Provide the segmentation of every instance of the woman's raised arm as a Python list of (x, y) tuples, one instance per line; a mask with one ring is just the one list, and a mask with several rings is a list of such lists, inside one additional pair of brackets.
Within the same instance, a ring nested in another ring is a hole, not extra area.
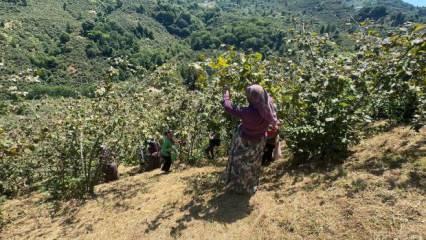
[(225, 90), (224, 92), (223, 99), (223, 104), (225, 111), (233, 116), (240, 118), (242, 117), (242, 110), (238, 107), (232, 105), (232, 100), (231, 102), (229, 90)]

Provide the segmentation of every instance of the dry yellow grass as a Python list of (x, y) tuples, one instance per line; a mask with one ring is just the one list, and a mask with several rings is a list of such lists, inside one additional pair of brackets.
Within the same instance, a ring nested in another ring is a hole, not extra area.
[(321, 170), (314, 170), (305, 166), (289, 166), (284, 158), (265, 169), (259, 190), (253, 197), (225, 194), (217, 180), (224, 167), (187, 168), (164, 175), (157, 171), (123, 178), (117, 182), (97, 186), (97, 197), (83, 203), (72, 201), (57, 205), (44, 201), (44, 195), (37, 194), (27, 198), (7, 201), (3, 207), (7, 224), (1, 233), (1, 239), (201, 239), (426, 239), (426, 172), (424, 160), (426, 156), (426, 131), (415, 133), (404, 127), (400, 127), (365, 140), (353, 148), (353, 154), (342, 164), (325, 167)]

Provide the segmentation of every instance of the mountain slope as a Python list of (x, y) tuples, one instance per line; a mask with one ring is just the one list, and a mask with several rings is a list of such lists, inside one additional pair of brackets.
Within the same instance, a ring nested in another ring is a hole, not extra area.
[[(1, 69), (1, 79), (5, 81), (10, 79), (12, 75), (25, 72), (29, 68), (35, 69), (34, 75), (38, 75), (43, 82), (61, 84), (85, 83), (97, 81), (114, 62), (108, 58), (124, 57), (131, 52), (136, 57), (145, 61), (145, 68), (150, 68), (156, 64), (160, 64), (173, 55), (172, 51), (179, 51), (180, 40), (171, 35), (156, 21), (150, 17), (135, 11), (137, 0), (119, 7), (115, 1), (62, 1), (44, 0), (42, 1), (28, 1), (27, 6), (17, 5), (10, 3), (0, 2), (1, 20), (3, 27), (0, 31), (0, 46), (3, 51), (1, 58), (4, 65)], [(82, 34), (84, 23), (94, 24), (96, 28), (103, 32), (105, 39), (99, 40), (92, 36)], [(99, 41), (107, 41), (104, 45), (111, 46), (113, 52), (103, 54), (96, 52), (94, 56), (90, 56), (90, 47), (94, 46), (93, 51), (101, 51)], [(139, 23), (144, 25), (145, 30), (153, 35), (150, 39), (143, 36), (137, 37), (135, 31)], [(138, 49), (137, 51), (126, 51), (134, 48)], [(18, 82), (22, 79), (18, 76)], [(114, 29), (105, 28), (110, 27)]]
[(125, 177), (116, 182), (98, 186), (95, 198), (82, 203), (72, 201), (57, 205), (45, 201), (44, 197), (39, 195), (5, 202), (4, 211), (6, 225), (2, 233), (4, 239), (182, 239), (370, 239), (374, 238), (387, 239), (420, 239), (426, 237), (426, 209), (421, 207), (426, 204), (426, 168), (425, 129), (420, 133), (416, 133), (405, 127), (399, 127), (365, 140), (353, 148), (353, 154), (344, 164), (330, 167), (322, 170), (313, 170), (308, 166), (289, 166), (286, 160), (281, 160), (266, 168), (263, 174), (259, 191), (251, 198), (239, 195), (223, 194), (222, 186), (217, 181), (225, 166), (181, 169), (164, 176), (158, 171)]
[(216, 1), (193, 0), (189, 1), (117, 0), (36, 0), (2, 0), (0, 4), (0, 79), (4, 87), (0, 89), (0, 95), (5, 95), (5, 89), (12, 85), (24, 90), (39, 89), (40, 94), (30, 94), (29, 98), (39, 97), (44, 92), (49, 93), (49, 86), (60, 85), (65, 93), (77, 88), (83, 90), (105, 78), (108, 71), (112, 66), (119, 73), (115, 80), (137, 79), (142, 80), (146, 73), (174, 58), (181, 64), (198, 57), (198, 50), (202, 50), (204, 54), (211, 55), (224, 44), (233, 45), (239, 49), (259, 51), (267, 55), (279, 54), (285, 50), (282, 43), (286, 40), (285, 33), (291, 30), (304, 28), (308, 31), (328, 33), (343, 42), (351, 37), (344, 32), (353, 30), (354, 18), (361, 20), (372, 18), (385, 25), (399, 25), (408, 20), (417, 21), (424, 21), (426, 14), (424, 9), (416, 8), (399, 0), (379, 0), (375, 1), (353, 0), (323, 0), (319, 1), (305, 0), (238, 1), (234, 0)]

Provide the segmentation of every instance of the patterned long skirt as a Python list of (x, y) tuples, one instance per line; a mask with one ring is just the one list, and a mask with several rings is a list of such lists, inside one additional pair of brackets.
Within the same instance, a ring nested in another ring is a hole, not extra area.
[(256, 192), (261, 172), (261, 166), (265, 143), (265, 139), (263, 139), (258, 142), (250, 142), (240, 137), (239, 128), (234, 134), (227, 167), (226, 171), (227, 179), (227, 190), (229, 190), (238, 193), (245, 193), (252, 194)]

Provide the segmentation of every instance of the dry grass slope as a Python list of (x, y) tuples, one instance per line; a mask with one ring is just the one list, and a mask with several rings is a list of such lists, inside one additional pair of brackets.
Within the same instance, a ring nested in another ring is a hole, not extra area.
[(7, 223), (1, 234), (1, 239), (269, 239), (426, 239), (426, 129), (417, 134), (405, 127), (398, 127), (365, 140), (353, 148), (353, 154), (341, 164), (325, 166), (319, 170), (304, 165), (292, 166), (284, 159), (273, 164), (265, 170), (258, 193), (251, 198), (238, 195), (224, 194), (217, 180), (224, 167), (208, 167), (177, 170), (167, 176), (158, 171), (126, 177), (116, 182), (98, 186), (96, 198), (83, 202), (70, 202), (59, 204), (44, 202), (44, 197), (40, 195), (6, 202), (3, 208)]

